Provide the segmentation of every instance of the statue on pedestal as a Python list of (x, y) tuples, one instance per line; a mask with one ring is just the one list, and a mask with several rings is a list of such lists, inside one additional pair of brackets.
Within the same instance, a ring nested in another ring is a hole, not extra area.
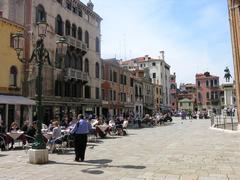
[(231, 73), (230, 75), (230, 71), (228, 67), (226, 67), (224, 71), (225, 73), (224, 77), (226, 80), (226, 82), (230, 82), (230, 78), (232, 78)]

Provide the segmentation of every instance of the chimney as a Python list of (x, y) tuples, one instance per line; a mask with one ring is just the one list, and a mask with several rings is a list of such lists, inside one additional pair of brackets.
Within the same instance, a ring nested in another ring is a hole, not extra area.
[(165, 52), (164, 51), (160, 51), (160, 59), (165, 60)]
[(145, 56), (144, 60), (147, 61), (148, 59), (148, 55), (145, 55)]

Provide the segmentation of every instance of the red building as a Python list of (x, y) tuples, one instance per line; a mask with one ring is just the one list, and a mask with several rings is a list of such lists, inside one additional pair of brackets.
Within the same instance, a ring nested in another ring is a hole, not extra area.
[(196, 80), (197, 100), (198, 110), (201, 110), (216, 109), (220, 108), (220, 95), (219, 78), (218, 76), (210, 75), (210, 73), (208, 72), (203, 73), (205, 74), (196, 74)]

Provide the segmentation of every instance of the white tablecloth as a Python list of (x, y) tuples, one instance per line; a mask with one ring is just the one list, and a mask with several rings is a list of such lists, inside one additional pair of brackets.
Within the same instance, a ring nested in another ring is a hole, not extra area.
[(97, 126), (102, 132), (106, 132), (104, 131), (110, 126), (106, 125), (99, 125)]
[(24, 132), (10, 132), (6, 134), (8, 135), (15, 140), (21, 136)]

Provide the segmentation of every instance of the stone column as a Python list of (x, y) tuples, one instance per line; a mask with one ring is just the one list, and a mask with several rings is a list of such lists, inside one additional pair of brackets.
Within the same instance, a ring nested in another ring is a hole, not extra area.
[(240, 106), (239, 108), (240, 102), (240, 51), (239, 47), (240, 43), (239, 38), (240, 40), (240, 30), (239, 26), (240, 24), (239, 9), (238, 5), (239, 5), (237, 1), (236, 2), (232, 0), (228, 0), (229, 13), (229, 17), (231, 34), (232, 48), (234, 65), (234, 69), (236, 85), (237, 108), (238, 116), (238, 121), (240, 124), (240, 118), (239, 120), (240, 114)]

